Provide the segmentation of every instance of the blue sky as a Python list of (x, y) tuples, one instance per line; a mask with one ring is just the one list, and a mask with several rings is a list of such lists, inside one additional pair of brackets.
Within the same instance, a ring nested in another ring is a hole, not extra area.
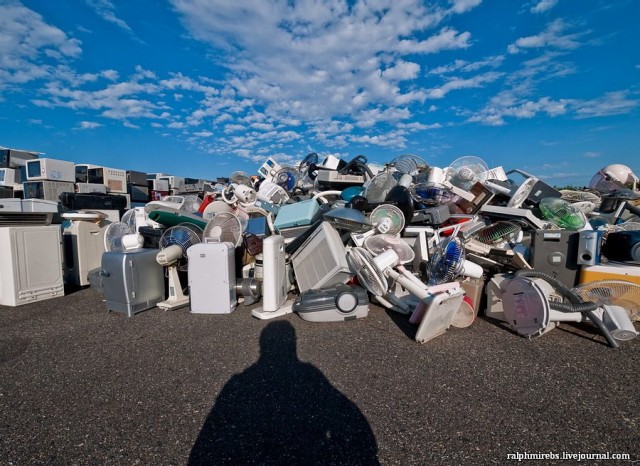
[(640, 28), (640, 1), (559, 0), (501, 1), (333, 0), (73, 0), (0, 0), (0, 145), (43, 152), (49, 157), (128, 169), (205, 178), (224, 176), (237, 169), (254, 173), (268, 155), (290, 164), (312, 151), (349, 158), (362, 153), (372, 162), (383, 163), (400, 154), (414, 154), (441, 168), (462, 155), (480, 156), (492, 167), (521, 168), (554, 184), (586, 184), (598, 169), (610, 163), (624, 163), (640, 174)]

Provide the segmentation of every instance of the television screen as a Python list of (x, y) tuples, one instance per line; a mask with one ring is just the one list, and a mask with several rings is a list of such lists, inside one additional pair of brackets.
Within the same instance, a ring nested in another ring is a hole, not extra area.
[(27, 174), (28, 178), (33, 178), (41, 176), (41, 164), (39, 160), (36, 160), (32, 161), (27, 161)]

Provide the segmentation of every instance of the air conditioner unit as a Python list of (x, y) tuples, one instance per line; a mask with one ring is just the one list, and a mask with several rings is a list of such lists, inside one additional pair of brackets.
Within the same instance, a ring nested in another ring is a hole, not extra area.
[(74, 183), (76, 180), (74, 163), (68, 161), (46, 158), (30, 160), (26, 161), (26, 173), (28, 181), (41, 180), (49, 180), (59, 182), (67, 182)]
[(334, 284), (347, 282), (352, 276), (346, 258), (346, 250), (338, 232), (329, 222), (323, 222), (292, 256), (291, 260), (299, 290), (303, 292), (309, 289), (327, 287)]
[(69, 220), (79, 216), (91, 214), (63, 214), (63, 218), (68, 219), (63, 225), (62, 235), (64, 256), (64, 269), (65, 283), (78, 286), (86, 286), (90, 284), (88, 277), (89, 272), (101, 266), (101, 259), (104, 252), (104, 234), (106, 225), (97, 223), (91, 220)]
[(10, 198), (6, 199), (0, 199), (0, 226), (50, 225), (52, 223), (53, 217), (58, 215), (59, 210), (59, 206), (57, 202), (37, 199), (25, 199)]
[(27, 181), (22, 184), (23, 188), (23, 195), (24, 199), (40, 199), (58, 202), (62, 193), (74, 193), (75, 189), (74, 183), (72, 182), (52, 181), (47, 180), (43, 181)]
[(77, 187), (75, 192), (83, 194), (90, 193), (96, 193), (107, 194), (107, 187), (102, 184), (92, 183), (76, 182), (75, 186)]
[(134, 251), (120, 252), (105, 252), (102, 256), (100, 273), (107, 310), (124, 313), (130, 318), (137, 313), (154, 307), (165, 299), (164, 268), (156, 261), (157, 249), (139, 249)]
[(109, 192), (116, 193), (127, 193), (127, 176), (125, 170), (115, 169), (103, 167), (88, 168), (88, 182), (102, 184), (106, 186)]
[(206, 242), (191, 246), (187, 251), (188, 265), (189, 300), (192, 313), (213, 314), (227, 314), (233, 312), (237, 306), (235, 264), (235, 246), (228, 242)]
[(0, 286), (0, 305), (17, 306), (33, 302), (59, 297), (64, 295), (61, 249), (60, 245), (61, 241), (60, 229), (58, 225), (48, 226), (16, 226), (0, 228)]

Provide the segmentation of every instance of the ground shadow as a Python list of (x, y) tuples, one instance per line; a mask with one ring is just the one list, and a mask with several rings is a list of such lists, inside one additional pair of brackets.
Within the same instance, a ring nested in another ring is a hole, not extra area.
[(376, 440), (367, 420), (355, 404), (330, 384), (322, 372), (309, 363), (302, 362), (297, 358), (295, 330), (287, 321), (271, 322), (263, 331), (260, 338), (261, 354), (259, 360), (241, 374), (233, 376), (223, 388), (205, 422), (191, 451), (189, 465), (212, 464), (361, 464), (378, 465)]

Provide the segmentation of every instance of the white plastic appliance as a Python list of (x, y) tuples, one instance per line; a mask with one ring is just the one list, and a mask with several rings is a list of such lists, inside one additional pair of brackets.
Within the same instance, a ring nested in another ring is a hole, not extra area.
[(289, 283), (287, 277), (285, 243), (284, 238), (280, 235), (273, 235), (263, 240), (263, 294), (262, 307), (253, 309), (252, 316), (261, 319), (269, 319), (292, 313), (292, 301), (287, 301), (287, 292), (289, 287)]
[(102, 184), (106, 186), (109, 192), (116, 193), (127, 193), (127, 177), (126, 170), (116, 169), (98, 166), (99, 167), (93, 167), (88, 169), (88, 182), (91, 183)]
[(39, 158), (41, 159), (28, 160), (26, 163), (26, 173), (28, 181), (41, 180), (49, 180), (53, 181), (74, 183), (76, 181), (75, 166), (73, 162), (48, 158)]
[(17, 306), (33, 302), (64, 296), (60, 229), (58, 225), (48, 226), (22, 226), (0, 227), (0, 294), (0, 305)]
[(228, 242), (209, 242), (205, 242), (193, 245), (187, 249), (188, 265), (189, 297), (191, 313), (212, 314), (228, 314), (234, 311), (237, 305), (235, 267), (235, 246)]
[(68, 213), (61, 215), (64, 219), (62, 234), (64, 257), (64, 273), (65, 283), (80, 286), (90, 285), (88, 275), (90, 271), (100, 267), (102, 255), (104, 251), (104, 237), (106, 225), (103, 221), (105, 215), (97, 213)]
[(74, 182), (60, 181), (41, 180), (43, 181), (26, 181), (22, 183), (24, 199), (39, 199), (57, 202), (60, 202), (60, 194), (67, 192), (73, 193), (75, 189)]

